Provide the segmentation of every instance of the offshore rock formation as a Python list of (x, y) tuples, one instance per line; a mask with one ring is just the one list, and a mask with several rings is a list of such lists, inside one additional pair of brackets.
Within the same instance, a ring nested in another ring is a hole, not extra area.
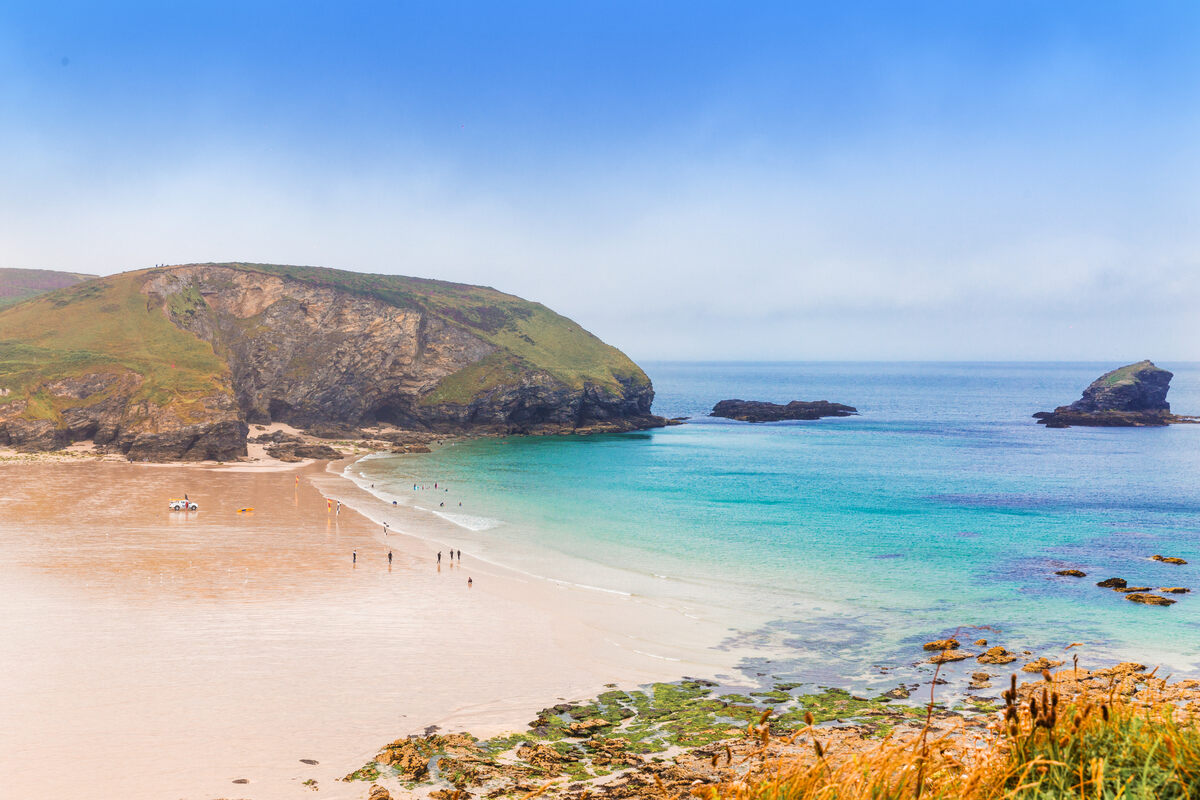
[(346, 428), (386, 422), (405, 429), (453, 433), (520, 433), (629, 430), (657, 426), (667, 422), (649, 413), (654, 390), (645, 373), (625, 355), (544, 306), (487, 288), (419, 279), (275, 265), (193, 264), (124, 273), (52, 292), (0, 312), (0, 446), (49, 451), (88, 438), (104, 449), (147, 460), (230, 460), (246, 454), (247, 423), (285, 422), (295, 426)]
[(767, 402), (733, 399), (717, 402), (709, 416), (726, 418), (748, 422), (769, 422), (791, 420), (813, 420), (825, 417), (843, 417), (858, 414), (857, 409), (847, 405), (825, 401), (792, 401), (785, 405)]
[(1052, 428), (1064, 428), (1072, 425), (1091, 426), (1160, 426), (1175, 422), (1193, 421), (1189, 418), (1172, 415), (1166, 397), (1173, 373), (1157, 367), (1148, 359), (1105, 373), (1085, 389), (1081, 398), (1068, 406), (1060, 406), (1052, 412), (1039, 412), (1033, 415), (1040, 423)]

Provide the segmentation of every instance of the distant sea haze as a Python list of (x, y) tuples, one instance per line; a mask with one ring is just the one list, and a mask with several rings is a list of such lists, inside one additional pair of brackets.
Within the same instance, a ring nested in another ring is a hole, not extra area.
[[(867, 676), (871, 665), (913, 660), (921, 642), (967, 626), (989, 626), (981, 636), (1033, 651), (1084, 641), (1083, 651), (1163, 665), (1178, 674), (1200, 671), (1200, 597), (1182, 594), (1171, 608), (1146, 608), (1093, 584), (1106, 577), (1126, 577), (1131, 585), (1200, 587), (1200, 426), (1046, 430), (1030, 414), (1068, 403), (1115, 363), (649, 363), (658, 415), (692, 417), (688, 425), (632, 434), (596, 437), (545, 437), (463, 442), (422, 456), (372, 457), (351, 467), (358, 479), (397, 501), (463, 516), (455, 546), (544, 577), (653, 599), (726, 624), (730, 642), (751, 643), (746, 670), (760, 660), (810, 680), (816, 671)], [(730, 398), (774, 401), (827, 400), (857, 406), (861, 416), (762, 425), (707, 418), (714, 402)], [(1200, 364), (1159, 363), (1176, 374), (1168, 398), (1178, 413), (1200, 413)], [(441, 509), (413, 483), (454, 486), (455, 508)], [(1148, 558), (1159, 553), (1188, 559), (1186, 567), (1155, 562)], [(1062, 578), (1052, 573), (1063, 568), (1081, 568), (1088, 578)]]

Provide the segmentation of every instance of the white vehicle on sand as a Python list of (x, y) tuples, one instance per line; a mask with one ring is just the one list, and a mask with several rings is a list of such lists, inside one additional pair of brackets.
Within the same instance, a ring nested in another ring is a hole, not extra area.
[(184, 499), (171, 499), (169, 502), (169, 509), (172, 511), (194, 511), (198, 510), (198, 503)]

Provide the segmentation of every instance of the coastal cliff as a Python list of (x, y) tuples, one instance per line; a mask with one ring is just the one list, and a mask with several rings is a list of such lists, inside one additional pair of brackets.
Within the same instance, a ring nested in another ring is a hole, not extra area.
[(1108, 372), (1096, 379), (1084, 390), (1081, 398), (1067, 406), (1060, 406), (1052, 412), (1039, 412), (1033, 415), (1040, 423), (1052, 428), (1062, 428), (1074, 425), (1114, 427), (1160, 426), (1190, 419), (1172, 415), (1166, 398), (1173, 373), (1158, 367), (1147, 359)]
[(248, 425), (282, 421), (295, 426), (392, 424), (405, 429), (451, 433), (517, 433), (568, 432), (579, 429), (630, 430), (664, 423), (649, 413), (654, 391), (646, 374), (622, 353), (546, 307), (489, 288), (397, 276), (371, 275), (320, 268), (230, 263), (183, 265), (124, 273), (52, 292), (0, 311), (0, 445), (51, 451), (85, 439), (138, 460), (230, 460), (245, 454)]

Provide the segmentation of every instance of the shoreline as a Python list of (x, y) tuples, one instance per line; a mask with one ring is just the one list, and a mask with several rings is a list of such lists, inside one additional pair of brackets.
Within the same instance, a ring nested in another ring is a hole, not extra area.
[[(348, 505), (339, 516), (326, 511), (326, 498), (362, 491), (320, 463), (251, 470), (201, 464), (191, 470), (141, 468), (147, 465), (87, 460), (0, 465), (0, 605), (15, 610), (0, 626), (12, 647), (1, 659), (13, 724), (0, 737), (0, 781), (21, 795), (70, 790), (70, 775), (47, 776), (40, 768), (67, 740), (91, 742), (73, 763), (90, 775), (99, 795), (135, 800), (170, 796), (207, 800), (237, 791), (230, 781), (247, 777), (256, 800), (298, 797), (302, 780), (319, 780), (325, 797), (359, 798), (358, 787), (332, 784), (373, 752), (379, 740), (422, 731), (429, 725), (496, 733), (521, 725), (548, 701), (586, 698), (612, 684), (632, 687), (689, 673), (719, 673), (737, 656), (708, 649), (710, 636), (696, 634), (675, 652), (655, 646), (655, 630), (676, 629), (686, 619), (628, 598), (548, 585), (463, 556), (462, 565), (436, 567), (434, 544), (399, 532), (388, 534)], [(196, 513), (166, 512), (164, 499), (188, 492), (201, 506)], [(63, 656), (64, 646), (87, 657)], [(74, 496), (67, 505), (46, 498)], [(50, 710), (39, 699), (55, 698)]]
[[(70, 736), (109, 737), (131, 755), (97, 749), (114, 763), (81, 762), (131, 799), (171, 795), (208, 800), (234, 790), (228, 781), (246, 774), (257, 799), (299, 797), (303, 780), (316, 780), (324, 797), (363, 798), (367, 785), (339, 782), (388, 740), (422, 734), (431, 726), (486, 737), (517, 731), (553, 702), (583, 702), (615, 690), (630, 694), (686, 675), (754, 693), (779, 680), (765, 671), (757, 687), (738, 661), (760, 645), (747, 640), (740, 650), (720, 650), (721, 626), (681, 616), (678, 609), (646, 598), (558, 583), (464, 553), (464, 566), (435, 566), (439, 534), (454, 533), (454, 524), (424, 509), (388, 505), (342, 473), (354, 461), (207, 465), (191, 470), (138, 469), (150, 465), (74, 458), (70, 462), (2, 463), (0, 539), (20, 532), (15, 561), (36, 577), (13, 573), (13, 557), (3, 559), (12, 582), (8, 602), (50, 589), (47, 614), (36, 608), (32, 623), (7, 622), (17, 632), (13, 652), (45, 652), (43, 668), (64, 670), (63, 687), (80, 678), (53, 656), (60, 640), (150, 654), (165, 641), (180, 649), (160, 685), (116, 714), (111, 704), (130, 704), (130, 694), (95, 684), (96, 704), (64, 724), (57, 746)], [(230, 691), (213, 712), (193, 709), (195, 728), (178, 746), (203, 750), (213, 766), (182, 767), (183, 751), (143, 757), (140, 768), (164, 758), (173, 765), (166, 784), (140, 783), (125, 791), (123, 772), (144, 746), (160, 746), (144, 714), (193, 702), (188, 692), (212, 680)], [(885, 665), (872, 682), (909, 683), (910, 702), (920, 702), (932, 675), (924, 653), (920, 665)], [(39, 499), (79, 487), (81, 472), (100, 487), (100, 497), (83, 496), (78, 510), (47, 507)], [(198, 515), (165, 515), (158, 502), (183, 482), (202, 503)], [(87, 667), (117, 683), (128, 669), (126, 653), (88, 651)], [(966, 658), (938, 671), (952, 683), (936, 690), (949, 703), (976, 663)], [(238, 747), (228, 748), (211, 740), (230, 729), (222, 714), (238, 714)], [(44, 713), (33, 700), (74, 691), (60, 688), (15, 705), (22, 713)], [(215, 632), (194, 641), (171, 630), (177, 624)], [(17, 737), (8, 747), (21, 758), (40, 752)], [(347, 514), (327, 513), (325, 498), (342, 499)], [(131, 550), (109, 550), (109, 536), (125, 536)], [(87, 625), (110, 626), (107, 638), (93, 639)], [(845, 674), (840, 687), (850, 697), (857, 679)], [(283, 707), (270, 715), (257, 709), (263, 699)], [(396, 556), (395, 573), (382, 562), (388, 548)], [(257, 507), (255, 515), (237, 515), (241, 504)], [(75, 552), (88, 553), (86, 566), (73, 564)], [(138, 553), (167, 539), (149, 558)], [(320, 765), (300, 766), (298, 760), (312, 756)], [(820, 679), (801, 684), (820, 693)], [(29, 673), (26, 689), (44, 678)], [(12, 490), (25, 491), (13, 506)], [(358, 563), (346, 563), (352, 548)]]
[[(591, 638), (588, 661), (629, 665), (638, 661), (652, 680), (675, 680), (684, 671), (706, 679), (737, 672), (738, 650), (716, 650), (730, 633), (656, 599), (607, 588), (584, 585), (537, 574), (467, 552), (468, 570), (477, 588), (487, 582), (488, 590), (548, 614), (551, 608), (559, 623), (572, 627)], [(423, 550), (432, 563), (440, 547), (460, 547), (457, 525), (430, 510), (404, 505), (391, 506), (343, 472), (360, 458), (325, 463), (323, 471), (309, 475), (310, 482), (321, 493), (375, 524), (373, 538), (381, 545), (394, 546), (398, 540), (405, 541), (406, 548)], [(425, 724), (478, 726), (468, 712), (454, 712)], [(610, 682), (593, 683), (582, 691), (589, 696), (603, 691)], [(484, 733), (503, 733), (484, 724)], [(649, 633), (671, 630), (671, 637)], [(632, 687), (647, 682), (622, 681)], [(509, 726), (525, 721), (514, 718)], [(640, 621), (641, 630), (630, 622)]]

